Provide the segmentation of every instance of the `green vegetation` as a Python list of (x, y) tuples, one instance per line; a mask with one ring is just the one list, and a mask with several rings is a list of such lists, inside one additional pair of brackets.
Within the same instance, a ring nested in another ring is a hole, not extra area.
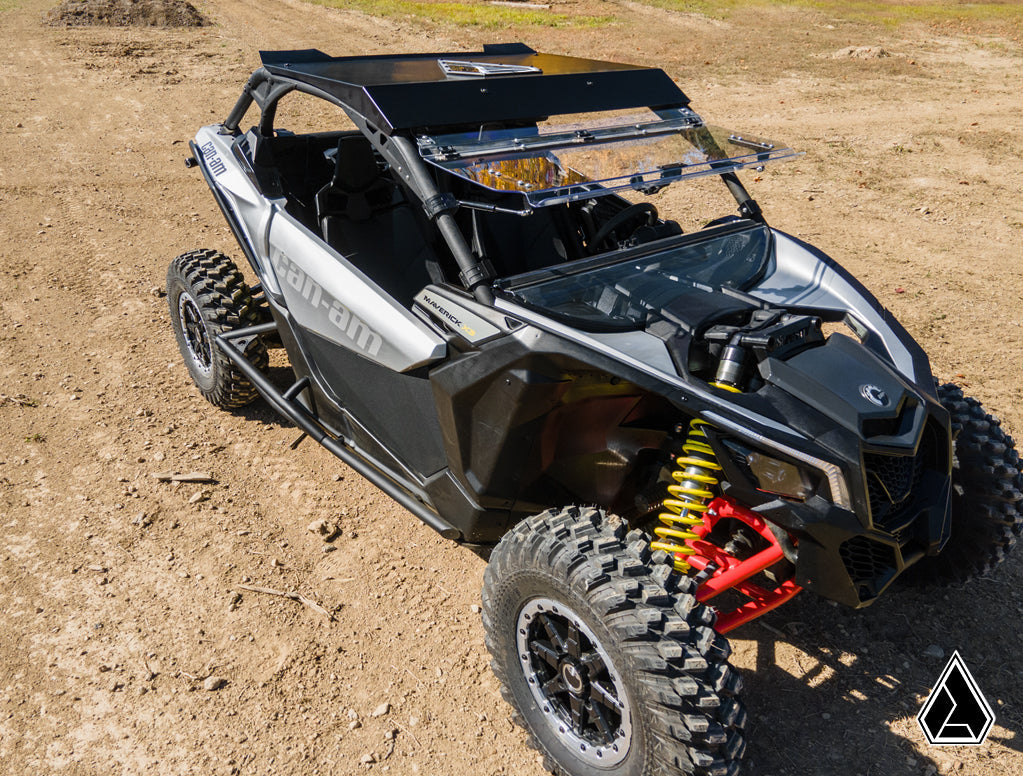
[(25, 438), (25, 443), (41, 443), (46, 441), (46, 437), (39, 433), (35, 433)]
[(833, 18), (896, 27), (906, 23), (940, 24), (944, 23), (967, 24), (1008, 23), (1018, 25), (1023, 24), (1023, 5), (1013, 0), (990, 0), (986, 2), (942, 2), (938, 0), (919, 0), (915, 2), (897, 2), (893, 0), (640, 0), (646, 4), (681, 12), (698, 14), (719, 19), (730, 18), (744, 9), (773, 7), (816, 10)]
[[(568, 27), (593, 27), (605, 25), (614, 20), (612, 16), (588, 16), (564, 14), (547, 9), (521, 8), (495, 5), (485, 2), (432, 2), (428, 0), (309, 0), (324, 6), (346, 10), (356, 10), (373, 15), (391, 17), (411, 16), (429, 21), (464, 26), (491, 27), (524, 26)], [(0, 0), (1, 4), (9, 0)]]

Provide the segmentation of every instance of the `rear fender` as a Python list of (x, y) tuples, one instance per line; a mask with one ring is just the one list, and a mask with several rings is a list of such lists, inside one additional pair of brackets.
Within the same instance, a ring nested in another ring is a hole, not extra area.
[(248, 156), (245, 137), (240, 135), (227, 135), (219, 133), (220, 125), (211, 125), (200, 129), (193, 144), (193, 152), (203, 174), (246, 256), (263, 285), (265, 291), (279, 299), (282, 295), (280, 286), (269, 260), (269, 226), (276, 204), (283, 205), (283, 200), (269, 199), (258, 189)]

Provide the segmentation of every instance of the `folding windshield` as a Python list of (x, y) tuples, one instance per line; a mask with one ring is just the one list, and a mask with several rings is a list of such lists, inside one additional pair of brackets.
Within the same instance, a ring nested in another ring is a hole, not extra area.
[(698, 306), (709, 290), (724, 286), (744, 290), (760, 277), (770, 257), (772, 242), (770, 229), (763, 225), (746, 222), (737, 223), (689, 236), (670, 246), (631, 258), (623, 257), (611, 264), (606, 257), (597, 257), (497, 281), (495, 287), (517, 301), (583, 328), (614, 329), (642, 328), (661, 318), (674, 316), (673, 310)]
[(649, 192), (676, 181), (784, 160), (799, 155), (787, 146), (758, 137), (706, 125), (694, 111), (684, 108), (605, 118), (597, 118), (577, 124), (547, 122), (516, 129), (489, 129), (484, 126), (474, 132), (419, 136), (419, 152), (427, 162), (491, 190), (521, 192), (532, 206), (551, 205), (627, 189)]

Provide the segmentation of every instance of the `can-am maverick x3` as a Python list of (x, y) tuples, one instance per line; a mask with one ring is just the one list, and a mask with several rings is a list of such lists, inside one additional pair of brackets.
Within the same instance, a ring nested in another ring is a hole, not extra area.
[[(923, 351), (880, 303), (830, 257), (769, 225), (735, 173), (796, 155), (783, 144), (706, 125), (662, 70), (542, 54), (515, 43), (467, 53), (334, 58), (317, 51), (266, 52), (225, 122), (199, 129), (191, 151), (257, 278), (250, 287), (229, 258), (205, 249), (175, 258), (167, 275), (171, 320), (188, 369), (206, 399), (223, 408), (239, 407), (260, 395), (281, 414), (444, 536), (490, 556), (482, 593), (486, 640), (503, 692), (552, 769), (565, 774), (737, 774), (747, 720), (724, 634), (807, 590), (850, 607), (868, 606), (903, 572), (927, 579), (958, 579), (990, 569), (1021, 531), (1019, 458), (997, 422), (952, 385), (936, 386)], [(688, 234), (642, 198), (699, 176), (718, 176), (738, 204), (738, 215), (720, 217)], [(278, 125), (278, 109), (297, 92), (338, 105), (356, 129), (297, 134)], [(296, 379), (285, 389), (266, 377), (267, 348), (284, 346)], [(254, 101), (261, 112), (256, 126), (244, 132), (239, 124)]]

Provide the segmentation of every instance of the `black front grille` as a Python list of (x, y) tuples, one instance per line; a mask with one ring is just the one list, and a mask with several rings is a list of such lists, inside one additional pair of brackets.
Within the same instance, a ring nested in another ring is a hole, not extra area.
[(877, 580), (888, 577), (896, 567), (895, 551), (892, 547), (872, 540), (864, 536), (856, 536), (844, 542), (838, 550), (854, 586), (859, 589), (862, 585), (873, 591)]
[(875, 527), (899, 538), (917, 513), (919, 485), (923, 475), (928, 452), (922, 448), (916, 456), (902, 456), (864, 453), (864, 471), (872, 521)]

